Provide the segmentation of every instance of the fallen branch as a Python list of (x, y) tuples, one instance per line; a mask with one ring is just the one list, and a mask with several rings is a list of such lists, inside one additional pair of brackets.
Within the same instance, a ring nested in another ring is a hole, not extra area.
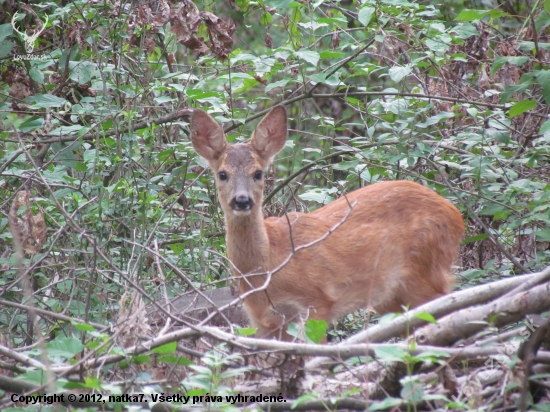
[(482, 330), (489, 324), (499, 327), (521, 320), (529, 313), (540, 313), (550, 309), (550, 282), (535, 287), (528, 291), (511, 296), (507, 296), (482, 306), (465, 309), (449, 315), (439, 320), (437, 324), (429, 324), (414, 334), (417, 342), (423, 344), (442, 345), (447, 346), (473, 335)]
[[(482, 348), (471, 346), (460, 348), (448, 348), (425, 345), (416, 345), (412, 346), (406, 343), (392, 344), (353, 344), (343, 343), (336, 345), (327, 345), (285, 342), (276, 340), (241, 337), (225, 332), (218, 328), (212, 327), (203, 327), (193, 329), (187, 328), (159, 337), (150, 340), (126, 349), (124, 355), (105, 355), (87, 361), (80, 365), (52, 367), (51, 370), (56, 373), (67, 373), (81, 367), (88, 369), (114, 363), (149, 351), (154, 348), (176, 341), (187, 338), (208, 337), (224, 342), (233, 347), (252, 353), (265, 352), (285, 354), (292, 354), (302, 356), (318, 356), (331, 357), (343, 360), (353, 357), (369, 355), (375, 357), (377, 350), (391, 346), (402, 350), (414, 356), (426, 352), (439, 352), (444, 357), (451, 357), (456, 360), (472, 360), (502, 353), (503, 345), (498, 345)], [(550, 354), (546, 352), (538, 352), (537, 359), (550, 361)]]
[[(543, 275), (544, 271), (540, 273), (517, 276), (459, 291), (442, 297), (418, 307), (402, 315), (383, 325), (376, 325), (345, 340), (344, 343), (353, 344), (360, 342), (380, 342), (385, 341), (393, 337), (403, 335), (408, 330), (412, 330), (425, 324), (426, 322), (417, 316), (422, 313), (429, 313), (436, 318), (439, 318), (460, 309), (492, 300), (532, 278)], [(312, 369), (334, 363), (328, 359), (313, 359), (306, 364), (306, 369)]]

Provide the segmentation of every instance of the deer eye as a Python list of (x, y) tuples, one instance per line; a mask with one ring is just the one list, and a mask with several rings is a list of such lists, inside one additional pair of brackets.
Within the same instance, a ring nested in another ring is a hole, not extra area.
[(254, 175), (254, 179), (257, 180), (261, 180), (263, 175), (263, 172), (261, 170), (257, 170)]
[(226, 181), (228, 178), (228, 176), (226, 172), (222, 171), (221, 170), (218, 174), (219, 179), (222, 181)]

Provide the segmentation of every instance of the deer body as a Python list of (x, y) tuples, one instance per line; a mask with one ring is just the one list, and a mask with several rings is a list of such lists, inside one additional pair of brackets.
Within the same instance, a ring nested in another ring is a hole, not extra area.
[(430, 189), (410, 181), (393, 181), (374, 184), (355, 191), (311, 213), (290, 213), (284, 217), (263, 219), (262, 206), (264, 182), (262, 172), (282, 148), (287, 137), (286, 113), (283, 107), (275, 107), (260, 123), (247, 143), (229, 145), (220, 126), (202, 110), (195, 110), (191, 124), (191, 135), (195, 150), (207, 160), (215, 173), (220, 203), (224, 211), (227, 230), (227, 251), (241, 294), (260, 289), (245, 296), (244, 305), (260, 336), (276, 336), (288, 338), (282, 327), (289, 322), (308, 318), (332, 321), (358, 308), (372, 307), (381, 313), (400, 311), (404, 305), (416, 306), (448, 293), (451, 280), (450, 269), (464, 230), (461, 214), (453, 205)]

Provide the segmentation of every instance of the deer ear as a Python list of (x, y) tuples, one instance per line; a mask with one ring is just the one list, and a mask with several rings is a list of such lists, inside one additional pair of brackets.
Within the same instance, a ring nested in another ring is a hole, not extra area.
[(209, 162), (218, 159), (228, 145), (222, 128), (218, 125), (216, 121), (204, 111), (200, 109), (194, 109), (191, 119), (190, 134), (191, 140), (195, 151)]
[(275, 155), (283, 148), (288, 136), (287, 120), (286, 109), (281, 105), (275, 107), (262, 119), (253, 132), (250, 142), (251, 145), (266, 164), (271, 163)]

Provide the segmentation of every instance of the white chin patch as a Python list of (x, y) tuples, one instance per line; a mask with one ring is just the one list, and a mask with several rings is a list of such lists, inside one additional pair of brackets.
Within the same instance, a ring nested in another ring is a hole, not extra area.
[(247, 210), (233, 210), (233, 213), (237, 216), (246, 216), (250, 214), (251, 210), (249, 209)]

